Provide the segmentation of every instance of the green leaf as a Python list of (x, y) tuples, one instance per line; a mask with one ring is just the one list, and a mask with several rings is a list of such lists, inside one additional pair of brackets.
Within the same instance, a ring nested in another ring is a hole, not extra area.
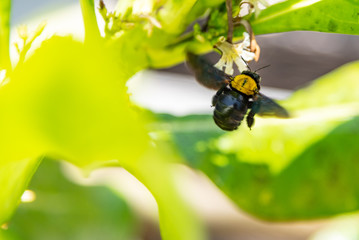
[(257, 19), (252, 19), (251, 23), (255, 33), (258, 34), (265, 34), (270, 33), (302, 30), (325, 32), (332, 33), (355, 34), (359, 34), (359, 5), (357, 0), (289, 0), (275, 5), (274, 5), (262, 11)]
[(170, 132), (180, 151), (190, 165), (205, 172), (213, 182), (241, 208), (259, 217), (272, 220), (287, 220), (316, 218), (359, 209), (359, 188), (356, 183), (359, 172), (359, 164), (358, 160), (359, 150), (357, 146), (359, 139), (359, 84), (355, 77), (359, 74), (359, 63), (357, 62), (345, 66), (321, 78), (309, 87), (296, 92), (292, 97), (281, 103), (289, 109), (293, 117), (289, 119), (260, 118), (256, 116), (256, 122), (251, 132), (244, 123), (237, 131), (226, 133), (220, 130), (214, 123), (211, 116), (189, 116), (181, 118), (176, 118), (166, 115), (160, 117), (165, 124), (158, 123), (157, 128)]
[(0, 195), (0, 224), (2, 224), (9, 220), (13, 212), (16, 208), (20, 202), (20, 198), (29, 182), (32, 176), (36, 170), (42, 159), (25, 159), (18, 161), (6, 161), (3, 159), (0, 160), (0, 184), (1, 188)]
[[(107, 48), (92, 44), (84, 45), (69, 38), (56, 37), (47, 41), (22, 65), (15, 69), (9, 82), (0, 88), (0, 130), (2, 134), (0, 156), (2, 167), (26, 159), (32, 159), (43, 154), (58, 159), (63, 159), (83, 168), (86, 175), (94, 168), (109, 165), (120, 165), (126, 168), (148, 188), (158, 202), (163, 239), (179, 240), (183, 239), (192, 240), (204, 239), (202, 230), (199, 223), (177, 193), (167, 159), (173, 159), (173, 154), (164, 156), (159, 148), (151, 146), (145, 123), (149, 121), (148, 115), (133, 106), (129, 100), (125, 84), (128, 78), (145, 65), (146, 61), (138, 50), (130, 47), (141, 41), (141, 34), (135, 30), (124, 34), (128, 37), (119, 39), (114, 45), (109, 44)], [(18, 195), (10, 191), (5, 191), (3, 197), (11, 200), (11, 208), (7, 209), (7, 217), (14, 209)], [(20, 182), (30, 178), (28, 171), (19, 172), (13, 177)], [(10, 189), (12, 185), (4, 180), (4, 186)], [(14, 168), (3, 177), (8, 177), (16, 170)], [(24, 190), (26, 183), (19, 187)], [(0, 206), (1, 213), (4, 206)]]
[(131, 69), (127, 68), (127, 73), (120, 71), (106, 48), (87, 47), (70, 39), (54, 38), (44, 43), (33, 56), (12, 74), (11, 81), (0, 89), (0, 110), (1, 115), (0, 126), (2, 134), (1, 142), (4, 147), (0, 152), (1, 159), (5, 159), (9, 161), (36, 157), (42, 154), (47, 154), (65, 159), (83, 167), (92, 167), (113, 162), (113, 159), (126, 160), (130, 161), (141, 155), (148, 143), (148, 137), (144, 125), (145, 115), (141, 120), (129, 101), (125, 86), (125, 82)]
[(2, 188), (0, 201), (1, 223), (7, 220), (18, 204), (18, 200), (37, 166), (39, 157), (45, 154), (72, 162), (88, 171), (96, 167), (108, 164), (119, 164), (115, 159), (123, 161), (133, 161), (145, 151), (149, 140), (144, 125), (145, 115), (141, 120), (129, 101), (124, 84), (128, 76), (124, 73), (119, 72), (117, 65), (113, 64), (111, 56), (105, 49), (94, 48), (90, 51), (82, 44), (74, 41), (69, 38), (54, 38), (49, 40), (27, 61), (16, 69), (10, 76), (10, 82), (0, 87), (0, 130), (1, 134), (0, 167), (2, 173), (0, 179)]

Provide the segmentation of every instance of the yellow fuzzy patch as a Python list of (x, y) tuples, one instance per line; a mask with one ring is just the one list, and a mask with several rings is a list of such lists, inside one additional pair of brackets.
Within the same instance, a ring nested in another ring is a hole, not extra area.
[(242, 74), (237, 76), (236, 76), (230, 84), (232, 88), (233, 88), (249, 96), (252, 95), (254, 95), (258, 93), (258, 88), (257, 84), (254, 79), (249, 76), (245, 75), (246, 74)]

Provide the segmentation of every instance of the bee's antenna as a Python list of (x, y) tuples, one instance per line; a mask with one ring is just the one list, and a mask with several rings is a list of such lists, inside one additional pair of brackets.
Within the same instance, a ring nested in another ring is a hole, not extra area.
[(255, 70), (254, 72), (256, 72), (260, 70), (271, 66), (270, 64), (268, 65), (267, 65)]
[(248, 64), (243, 58), (241, 55), (241, 58), (246, 65), (249, 70), (252, 71)]

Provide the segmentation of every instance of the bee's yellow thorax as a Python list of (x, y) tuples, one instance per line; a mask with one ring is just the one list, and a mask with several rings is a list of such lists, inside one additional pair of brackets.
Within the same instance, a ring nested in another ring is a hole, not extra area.
[(249, 76), (248, 76), (244, 74), (240, 74), (242, 75), (237, 75), (230, 83), (231, 87), (239, 91), (240, 92), (245, 94), (249, 96), (252, 95), (254, 95), (258, 93), (258, 88), (257, 84), (254, 79)]

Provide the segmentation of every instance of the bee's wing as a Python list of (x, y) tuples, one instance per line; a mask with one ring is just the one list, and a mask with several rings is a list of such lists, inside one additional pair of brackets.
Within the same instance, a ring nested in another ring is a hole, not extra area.
[(261, 116), (270, 116), (282, 118), (289, 118), (290, 116), (288, 112), (288, 111), (278, 104), (273, 100), (266, 96), (260, 93), (255, 97), (257, 98), (254, 102), (252, 107), (256, 114), (260, 115)]
[(224, 84), (228, 84), (232, 77), (231, 76), (216, 68), (203, 57), (189, 52), (187, 52), (187, 64), (190, 68), (195, 74), (196, 80), (202, 85), (208, 88), (210, 88), (216, 90), (220, 89)]

